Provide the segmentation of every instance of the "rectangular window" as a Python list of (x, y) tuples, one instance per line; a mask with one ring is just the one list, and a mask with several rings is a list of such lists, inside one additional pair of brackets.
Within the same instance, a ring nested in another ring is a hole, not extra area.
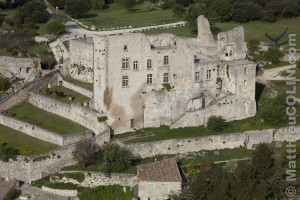
[(134, 61), (133, 64), (133, 70), (138, 70), (138, 61)]
[(206, 79), (209, 80), (211, 79), (211, 70), (207, 70), (207, 75)]
[(153, 193), (153, 184), (148, 184), (147, 187), (147, 192), (149, 193)]
[(99, 75), (99, 85), (101, 85), (101, 75)]
[(129, 59), (128, 58), (124, 58), (123, 60), (122, 58), (122, 69), (129, 69)]
[(147, 74), (147, 85), (152, 85), (153, 81), (152, 78), (152, 74)]
[(247, 75), (247, 68), (244, 68), (244, 75)]
[(128, 81), (129, 83), (128, 76), (123, 76), (122, 79), (122, 87), (128, 87)]
[(195, 72), (195, 82), (199, 82), (200, 80), (200, 72)]
[(164, 56), (164, 65), (168, 65), (169, 63), (169, 56)]
[(127, 52), (128, 50), (128, 46), (126, 45), (124, 45), (124, 52)]
[(169, 81), (169, 73), (164, 73), (163, 76), (163, 83), (168, 83)]
[(152, 61), (153, 60), (149, 59), (147, 61), (147, 69), (152, 69)]
[(168, 194), (169, 193), (169, 189), (167, 184), (163, 184), (163, 186), (162, 190), (163, 194)]

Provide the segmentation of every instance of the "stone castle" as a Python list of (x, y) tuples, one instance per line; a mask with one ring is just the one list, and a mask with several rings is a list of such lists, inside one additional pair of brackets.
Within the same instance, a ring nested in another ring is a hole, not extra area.
[(244, 39), (244, 31), (242, 26), (226, 32), (218, 33), (216, 42), (211, 32), (209, 22), (204, 16), (199, 16), (198, 21), (198, 38), (191, 38), (179, 37), (171, 34), (147, 35), (140, 33), (135, 33), (105, 36), (95, 35), (91, 38), (78, 38), (70, 41), (70, 64), (68, 70), (71, 76), (76, 79), (85, 82), (94, 83), (93, 98), (90, 106), (99, 112), (107, 115), (109, 124), (116, 134), (145, 127), (158, 127), (162, 125), (167, 125), (173, 128), (205, 125), (209, 117), (213, 115), (221, 116), (228, 121), (238, 120), (254, 116), (256, 112), (255, 89), (256, 64), (246, 59), (247, 49)]

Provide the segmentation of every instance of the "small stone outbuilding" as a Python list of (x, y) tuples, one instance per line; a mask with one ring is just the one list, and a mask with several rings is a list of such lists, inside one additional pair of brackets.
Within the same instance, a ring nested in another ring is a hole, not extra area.
[(170, 158), (172, 159), (167, 159), (146, 164), (138, 166), (137, 176), (139, 181), (138, 186), (138, 200), (159, 200), (168, 199), (169, 195), (173, 193), (177, 193), (181, 191), (182, 185), (182, 178), (175, 158)]

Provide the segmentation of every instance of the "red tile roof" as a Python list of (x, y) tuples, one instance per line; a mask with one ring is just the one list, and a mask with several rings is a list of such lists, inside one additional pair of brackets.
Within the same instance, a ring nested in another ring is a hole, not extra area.
[(177, 165), (177, 162), (175, 158), (169, 158), (171, 159), (167, 159), (146, 164), (140, 165), (136, 168), (138, 168), (137, 174), (139, 181), (144, 181), (165, 182), (182, 182), (182, 180), (179, 169)]

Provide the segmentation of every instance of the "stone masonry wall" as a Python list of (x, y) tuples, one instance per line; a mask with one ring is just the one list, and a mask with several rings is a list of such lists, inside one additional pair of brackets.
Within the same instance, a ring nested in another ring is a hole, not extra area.
[[(193, 152), (197, 152), (203, 150), (227, 149), (232, 149), (247, 145), (246, 144), (250, 137), (251, 142), (255, 140), (256, 144), (261, 143), (271, 143), (275, 141), (280, 141), (282, 142), (287, 140), (288, 132), (288, 128), (279, 128), (278, 130), (268, 129), (260, 131), (248, 131), (240, 133), (234, 133), (218, 135), (214, 135), (201, 137), (174, 139), (158, 141), (141, 143), (125, 144), (123, 142), (117, 141), (120, 145), (124, 146), (132, 151), (134, 155), (144, 158), (151, 157), (159, 155), (174, 154), (181, 154)], [(300, 130), (300, 126), (296, 126), (295, 133)], [(296, 140), (300, 140), (299, 133), (296, 137)]]
[(42, 190), (43, 190), (50, 193), (62, 196), (71, 197), (76, 197), (78, 194), (77, 190), (67, 190), (57, 189), (53, 189), (48, 187), (42, 186)]
[(63, 82), (62, 80), (62, 86), (70, 89), (78, 93), (88, 97), (91, 98), (93, 97), (93, 92), (86, 89), (73, 84), (64, 80)]
[(39, 93), (35, 93), (31, 92), (29, 98), (29, 103), (37, 107), (60, 116), (73, 121), (81, 125), (86, 127), (91, 130), (96, 134), (103, 132), (104, 128), (104, 122), (98, 122), (98, 117), (102, 116), (104, 116), (99, 113), (87, 107), (86, 107), (72, 103), (73, 104), (68, 104), (37, 94)]
[[(22, 181), (30, 183), (35, 180), (41, 179), (41, 178), (58, 172), (65, 166), (70, 165), (74, 165), (76, 162), (73, 157), (72, 152), (74, 151), (76, 143), (70, 145), (64, 146), (39, 155), (31, 156), (30, 157), (18, 156), (16, 160), (11, 160), (8, 162), (4, 162), (0, 161), (0, 176), (7, 177), (15, 178)], [(97, 144), (101, 146), (105, 143), (106, 136), (105, 131), (104, 133), (90, 139), (88, 139), (93, 141)]]
[(125, 186), (134, 187), (138, 182), (137, 176), (133, 174), (123, 174), (113, 173), (109, 175), (106, 175), (102, 173), (98, 172), (94, 172), (70, 171), (63, 171), (59, 173), (68, 173), (79, 172), (84, 173), (85, 177), (84, 181), (80, 182), (76, 180), (65, 177), (61, 179), (50, 180), (53, 182), (56, 182), (71, 183), (84, 187), (88, 187), (93, 188), (98, 186), (117, 185)]
[(29, 92), (35, 90), (40, 89), (46, 86), (47, 86), (48, 82), (55, 76), (55, 72), (54, 72), (47, 75), (40, 79), (35, 80), (25, 85), (19, 90), (6, 97), (0, 101), (0, 112), (2, 112), (18, 105), (25, 101), (28, 98)]
[(2, 124), (6, 126), (26, 134), (44, 141), (52, 143), (57, 145), (62, 146), (78, 142), (85, 139), (93, 137), (93, 133), (91, 132), (80, 133), (78, 134), (66, 135), (64, 136), (44, 129), (32, 124), (28, 123), (0, 114), (0, 124)]

